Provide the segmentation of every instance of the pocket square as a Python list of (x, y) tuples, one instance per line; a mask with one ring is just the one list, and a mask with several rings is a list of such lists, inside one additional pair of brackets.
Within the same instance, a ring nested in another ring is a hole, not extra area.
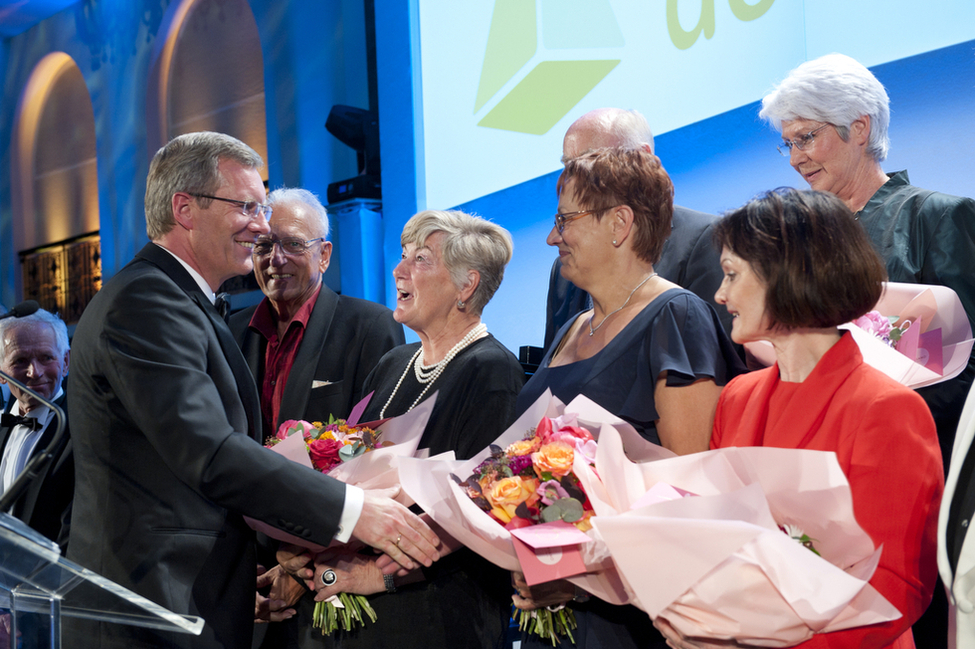
[(323, 387), (333, 384), (333, 381), (323, 380), (313, 380), (312, 385), (312, 389)]

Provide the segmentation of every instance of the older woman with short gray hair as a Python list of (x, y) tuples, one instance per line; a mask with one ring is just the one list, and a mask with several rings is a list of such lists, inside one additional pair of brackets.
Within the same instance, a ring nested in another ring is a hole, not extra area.
[[(831, 192), (841, 199), (864, 227), (872, 243), (885, 262), (890, 281), (942, 285), (952, 288), (958, 295), (975, 330), (975, 222), (975, 201), (910, 186), (907, 171), (886, 174), (881, 166), (890, 145), (887, 132), (890, 112), (888, 93), (869, 69), (850, 57), (832, 53), (799, 65), (764, 99), (760, 115), (781, 132), (783, 141), (779, 149), (813, 189)], [(919, 390), (931, 408), (937, 424), (943, 457), (947, 463), (964, 400), (975, 375), (975, 357), (957, 379)]]
[[(393, 272), (397, 296), (394, 318), (415, 332), (421, 342), (399, 346), (386, 354), (364, 383), (363, 393), (374, 392), (363, 420), (372, 420), (404, 414), (435, 393), (438, 397), (418, 446), (434, 455), (453, 450), (458, 459), (468, 459), (489, 445), (514, 421), (515, 405), (525, 375), (515, 356), (489, 334), (481, 318), (482, 310), (497, 290), (513, 251), (510, 234), (492, 222), (462, 212), (428, 210), (414, 215), (402, 230), (402, 258)], [(316, 579), (328, 568), (336, 573), (337, 581), (317, 594), (318, 601), (340, 591), (369, 595), (379, 620), (353, 633), (340, 632), (324, 641), (346, 649), (394, 645), (399, 648), (456, 647), (492, 649), (502, 645), (510, 613), (509, 575), (465, 548), (440, 559), (432, 568), (397, 577), (392, 584), (385, 581), (374, 556), (343, 553), (318, 558)]]
[[(887, 131), (890, 113), (888, 92), (870, 70), (850, 57), (834, 53), (806, 62), (794, 69), (764, 100), (760, 115), (781, 132), (783, 141), (778, 148), (813, 189), (831, 192), (841, 199), (864, 227), (875, 249), (883, 258), (890, 281), (942, 285), (952, 288), (958, 295), (975, 330), (975, 201), (911, 186), (906, 169), (888, 175), (881, 167), (890, 145)], [(936, 423), (943, 459), (947, 467), (965, 399), (975, 377), (975, 353), (963, 373), (952, 380), (917, 390), (930, 407)], [(937, 630), (916, 629), (920, 647), (945, 646), (944, 606), (939, 590), (935, 602), (920, 624), (936, 621)]]

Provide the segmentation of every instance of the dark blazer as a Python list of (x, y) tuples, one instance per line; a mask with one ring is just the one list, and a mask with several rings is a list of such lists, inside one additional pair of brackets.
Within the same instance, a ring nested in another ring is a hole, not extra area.
[[(35, 479), (13, 508), (12, 514), (48, 538), (59, 543), (63, 552), (67, 542), (71, 506), (74, 487), (74, 467), (72, 445), (66, 423), (65, 433), (62, 441), (44, 472)], [(56, 430), (57, 419), (53, 416), (34, 448), (32, 456), (40, 452), (50, 444)], [(5, 452), (11, 428), (0, 425), (0, 455)], [(54, 403), (64, 409), (66, 403), (66, 395), (62, 394)], [(6, 405), (5, 412), (9, 412), (16, 400), (12, 395)]]
[[(392, 318), (392, 311), (380, 304), (348, 296), (340, 296), (323, 284), (309, 319), (283, 394), (279, 419), (275, 424), (275, 428), (288, 419), (303, 419), (309, 421), (327, 421), (329, 415), (345, 418), (364, 395), (361, 390), (365, 379), (385, 353), (405, 341), (403, 327)], [(267, 341), (262, 335), (247, 325), (256, 310), (257, 305), (231, 315), (230, 327), (258, 384), (262, 381)], [(328, 383), (312, 388), (315, 381)], [(276, 431), (264, 431), (265, 438)]]
[[(716, 216), (675, 205), (670, 236), (664, 245), (661, 257), (654, 269), (661, 276), (692, 292), (709, 304), (715, 309), (726, 331), (730, 336), (732, 319), (726, 308), (715, 303), (714, 296), (724, 278), (720, 265), (720, 255), (711, 242), (711, 232)], [(561, 326), (580, 312), (590, 308), (588, 294), (561, 277), (561, 261), (556, 258), (551, 273), (547, 303), (546, 328), (544, 347), (548, 349)], [(740, 346), (735, 346), (741, 355)]]
[(105, 284), (86, 309), (75, 332), (68, 396), (77, 475), (68, 558), (175, 612), (202, 616), (207, 622), (201, 636), (163, 633), (114, 624), (99, 624), (72, 619), (65, 621), (65, 637), (84, 638), (85, 647), (247, 647), (251, 642), (256, 572), (254, 534), (242, 519), (245, 514), (326, 546), (336, 533), (345, 498), (345, 485), (263, 449), (258, 442), (260, 414), (256, 387), (230, 331), (204, 293), (174, 257), (150, 243), (132, 261)]

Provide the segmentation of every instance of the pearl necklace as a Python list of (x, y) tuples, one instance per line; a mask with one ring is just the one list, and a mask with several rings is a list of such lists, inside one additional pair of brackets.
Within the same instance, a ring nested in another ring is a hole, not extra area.
[(487, 332), (487, 325), (481, 322), (473, 328), (456, 344), (450, 349), (441, 361), (432, 365), (426, 366), (422, 364), (420, 359), (423, 351), (422, 345), (411, 358), (386, 403), (380, 412), (380, 419), (385, 418), (385, 412), (391, 403), (412, 366), (418, 382), (426, 385), (420, 394), (406, 412), (410, 412), (420, 401), (432, 385), (439, 377), (453, 358), (465, 348)]
[(618, 308), (604, 317), (604, 319), (594, 329), (592, 322), (594, 315), (589, 318), (589, 337), (593, 336), (595, 332), (604, 324), (609, 317), (620, 311), (627, 306), (634, 293), (648, 281), (652, 278), (658, 275), (658, 273), (654, 272), (650, 274), (635, 287), (630, 293), (623, 304)]

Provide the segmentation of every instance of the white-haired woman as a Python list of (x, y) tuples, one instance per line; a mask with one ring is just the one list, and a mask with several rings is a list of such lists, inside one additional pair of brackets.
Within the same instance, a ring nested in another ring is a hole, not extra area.
[[(398, 295), (394, 318), (417, 333), (421, 342), (398, 346), (386, 354), (366, 380), (363, 393), (375, 392), (364, 416), (367, 421), (404, 414), (437, 391), (437, 400), (419, 444), (433, 455), (453, 450), (458, 459), (468, 459), (492, 443), (514, 420), (516, 402), (525, 374), (515, 356), (488, 333), (479, 316), (502, 281), (504, 269), (512, 254), (511, 236), (503, 228), (483, 219), (456, 211), (424, 211), (409, 219), (401, 237), (402, 259), (393, 272)], [(334, 588), (321, 590), (317, 600), (341, 591), (368, 595), (378, 615), (377, 622), (351, 633), (340, 633), (323, 641), (344, 648), (394, 646), (398, 648), (459, 647), (492, 649), (502, 644), (510, 615), (509, 574), (464, 548), (443, 558), (431, 567), (397, 578), (387, 585), (373, 555), (345, 555), (318, 561), (316, 578), (329, 566), (339, 576)]]
[[(972, 199), (951, 196), (910, 186), (906, 170), (886, 175), (881, 166), (888, 152), (889, 99), (883, 86), (867, 68), (848, 56), (832, 53), (797, 66), (764, 100), (760, 115), (781, 131), (783, 142), (778, 148), (813, 189), (831, 192), (847, 205), (866, 231), (886, 265), (890, 281), (945, 285), (958, 294), (975, 329), (975, 204)], [(921, 393), (933, 409), (946, 461), (965, 396), (975, 374), (975, 363), (971, 363), (960, 378)], [(927, 398), (936, 392), (940, 399)]]
[[(958, 295), (975, 330), (975, 201), (910, 186), (906, 170), (887, 175), (880, 166), (888, 153), (889, 98), (882, 84), (866, 67), (848, 56), (833, 53), (799, 65), (764, 99), (760, 115), (781, 131), (783, 142), (778, 148), (813, 189), (828, 191), (841, 199), (864, 227), (875, 249), (883, 258), (890, 281), (942, 285), (952, 288)], [(917, 390), (929, 405), (935, 420), (944, 461), (947, 466), (964, 401), (975, 376), (975, 353), (963, 373), (955, 379)], [(940, 588), (930, 615), (921, 620), (923, 625), (937, 618), (936, 629), (917, 632), (919, 639), (936, 633), (940, 636), (927, 646), (945, 646), (944, 609)]]

